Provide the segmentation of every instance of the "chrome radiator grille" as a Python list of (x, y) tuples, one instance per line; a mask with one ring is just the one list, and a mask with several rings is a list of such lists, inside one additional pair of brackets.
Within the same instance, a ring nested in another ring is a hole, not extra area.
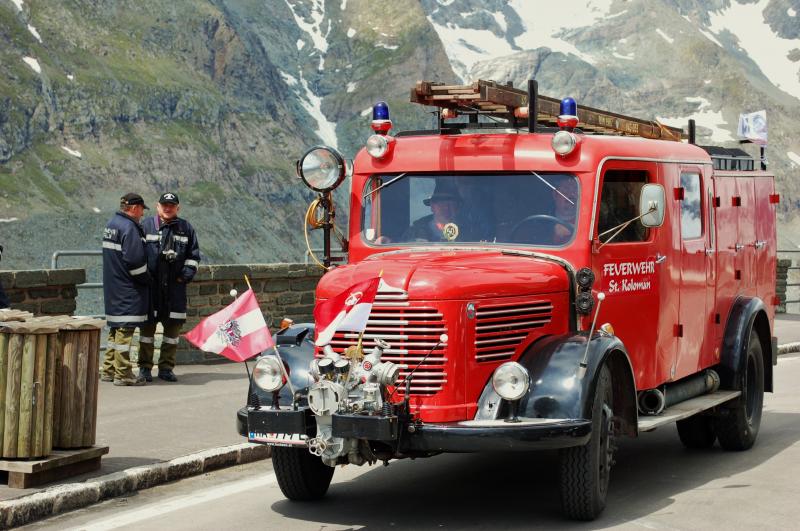
[(476, 358), (477, 362), (501, 361), (509, 359), (514, 355), (516, 349), (532, 331), (549, 323), (552, 317), (552, 304), (548, 301), (532, 301), (523, 303), (503, 304), (481, 306), (476, 309), (476, 327), (475, 342)]
[[(438, 342), (440, 335), (448, 331), (442, 314), (435, 308), (428, 305), (411, 307), (406, 293), (399, 292), (378, 293), (369, 318), (363, 341), (363, 347), (366, 352), (373, 347), (375, 338), (380, 338), (388, 342), (392, 348), (385, 350), (382, 359), (403, 365), (398, 385), (397, 393), (401, 395), (405, 393), (405, 379), (409, 372), (416, 367)], [(411, 383), (411, 395), (430, 396), (441, 390), (447, 381), (446, 364), (446, 345), (439, 345), (415, 371)], [(359, 334), (348, 332), (337, 332), (331, 342), (333, 350), (341, 354), (348, 346), (355, 344)]]

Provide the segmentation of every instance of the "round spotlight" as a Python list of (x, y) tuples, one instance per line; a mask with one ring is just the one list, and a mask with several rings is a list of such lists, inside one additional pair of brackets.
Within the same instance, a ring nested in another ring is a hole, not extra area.
[(347, 172), (347, 166), (341, 154), (333, 148), (322, 146), (317, 146), (307, 151), (298, 162), (297, 169), (298, 175), (309, 188), (322, 193), (330, 191), (339, 186), (346, 176)]
[(561, 156), (565, 156), (571, 153), (577, 145), (578, 141), (576, 135), (568, 131), (558, 131), (552, 136), (551, 145), (554, 151)]
[(260, 359), (256, 364), (253, 370), (253, 381), (258, 387), (268, 392), (273, 392), (278, 390), (284, 385), (285, 381), (280, 360), (274, 356), (267, 356)]
[(523, 366), (516, 362), (506, 362), (496, 369), (492, 377), (492, 386), (501, 398), (510, 401), (514, 401), (520, 399), (528, 390), (530, 386), (530, 378), (528, 372)]
[(395, 138), (384, 135), (376, 134), (369, 137), (366, 143), (366, 150), (373, 158), (380, 159), (387, 155)]

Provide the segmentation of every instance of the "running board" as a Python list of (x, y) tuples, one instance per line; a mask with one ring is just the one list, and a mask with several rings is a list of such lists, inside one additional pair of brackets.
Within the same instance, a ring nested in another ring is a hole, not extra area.
[(742, 393), (740, 391), (723, 390), (693, 398), (674, 405), (664, 410), (660, 415), (654, 416), (639, 416), (638, 425), (639, 432), (645, 432), (654, 430), (660, 426), (678, 421), (689, 417), (695, 414), (712, 408), (737, 397)]

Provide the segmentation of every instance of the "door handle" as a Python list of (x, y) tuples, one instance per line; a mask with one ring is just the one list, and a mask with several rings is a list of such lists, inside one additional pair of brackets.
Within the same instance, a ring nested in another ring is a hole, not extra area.
[(763, 240), (757, 240), (753, 243), (753, 247), (757, 250), (761, 249), (765, 246), (767, 242)]
[(656, 255), (655, 263), (658, 264), (660, 264), (666, 261), (667, 257), (666, 255), (661, 255), (660, 253)]
[(737, 253), (744, 248), (744, 245), (739, 243), (736, 243), (734, 246), (728, 247), (732, 249)]
[(711, 248), (705, 248), (704, 251), (706, 255), (706, 256), (710, 256), (714, 254), (716, 252), (715, 249)]

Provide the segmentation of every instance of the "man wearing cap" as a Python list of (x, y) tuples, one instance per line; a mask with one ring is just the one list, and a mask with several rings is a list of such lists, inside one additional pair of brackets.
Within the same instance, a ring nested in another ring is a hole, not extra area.
[(154, 338), (157, 322), (162, 323), (164, 329), (158, 366), (158, 378), (170, 382), (178, 381), (174, 373), (175, 357), (181, 328), (186, 319), (186, 284), (192, 280), (197, 270), (200, 259), (199, 246), (195, 231), (189, 222), (177, 216), (180, 209), (178, 196), (170, 191), (160, 195), (157, 207), (157, 215), (143, 220), (143, 227), (145, 234), (148, 266), (154, 278), (152, 294), (154, 311), (154, 318), (141, 328), (139, 359), (139, 375), (147, 381), (152, 381)]
[(150, 276), (148, 272), (144, 241), (144, 234), (139, 222), (147, 208), (142, 197), (135, 193), (127, 193), (120, 200), (120, 210), (109, 221), (104, 230), (102, 246), (103, 250), (103, 283), (106, 320), (110, 328), (104, 360), (101, 370), (101, 381), (113, 381), (114, 385), (129, 386), (144, 385), (144, 380), (133, 375), (129, 354), (135, 328), (143, 325), (149, 319), (150, 299)]
[(423, 203), (431, 208), (431, 214), (416, 220), (405, 232), (402, 237), (402, 241), (410, 242), (417, 241), (452, 241), (458, 238), (459, 231), (458, 225), (455, 221), (461, 202), (461, 198), (453, 184), (442, 181), (438, 181), (431, 197), (424, 199)]

